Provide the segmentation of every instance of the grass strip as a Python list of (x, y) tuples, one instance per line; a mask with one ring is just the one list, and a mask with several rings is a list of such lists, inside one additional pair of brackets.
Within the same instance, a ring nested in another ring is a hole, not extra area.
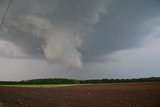
[(4, 107), (1, 101), (0, 102), (0, 107)]
[(47, 85), (46, 84), (42, 85), (0, 85), (2, 87), (25, 87), (38, 88), (48, 88), (61, 87), (72, 86), (79, 85), (77, 84), (51, 84)]

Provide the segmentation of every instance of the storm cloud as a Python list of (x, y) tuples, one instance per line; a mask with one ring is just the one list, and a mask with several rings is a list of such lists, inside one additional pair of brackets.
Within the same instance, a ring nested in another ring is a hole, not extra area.
[[(160, 4), (159, 0), (13, 0), (13, 1), (5, 19), (0, 29), (0, 58), (4, 60), (0, 62), (3, 66), (3, 61), (6, 62), (11, 60), (17, 62), (15, 66), (17, 67), (22, 63), (27, 66), (29, 66), (30, 71), (20, 68), (21, 71), (28, 72), (32, 72), (38, 77), (34, 71), (35, 70), (43, 71), (41, 69), (48, 71), (50, 73), (45, 72), (40, 75), (47, 75), (46, 77), (53, 74), (49, 71), (57, 72), (52, 75), (58, 75), (61, 71), (61, 76), (67, 77), (82, 78), (82, 77), (89, 78), (89, 77), (98, 78), (105, 76), (110, 75), (109, 71), (104, 72), (102, 71), (109, 70), (114, 72), (118, 69), (109, 69), (114, 67), (107, 64), (113, 61), (121, 60), (123, 64), (123, 60), (118, 57), (126, 58), (126, 54), (131, 55), (127, 50), (133, 50), (132, 52), (142, 53), (140, 49), (148, 44), (152, 44), (151, 41), (159, 38), (160, 32)], [(0, 0), (0, 17), (1, 21), (9, 2), (9, 0)], [(32, 65), (36, 66), (40, 65), (42, 67), (35, 69)], [(123, 71), (117, 64), (113, 63), (116, 67)], [(133, 58), (128, 58), (126, 62), (130, 62)], [(115, 54), (117, 52), (124, 53), (123, 55)], [(1, 70), (10, 71), (5, 68)], [(153, 50), (155, 53), (160, 51)], [(147, 49), (151, 51), (151, 48), (145, 48)], [(18, 67), (14, 70), (18, 71)], [(136, 58), (139, 58), (136, 53)], [(100, 76), (97, 75), (101, 72)]]
[[(82, 57), (81, 59), (82, 54), (79, 50), (82, 46), (82, 39), (89, 34), (92, 30), (92, 26), (99, 22), (99, 15), (106, 12), (106, 7), (110, 4), (110, 0), (99, 0), (101, 1), (93, 0), (84, 0), (78, 1), (72, 0), (68, 1), (60, 0), (62, 1), (56, 0), (49, 0), (45, 1), (41, 0), (30, 0), (26, 1), (18, 0), (13, 1), (13, 2), (9, 12), (1, 29), (1, 38), (6, 41), (10, 42), (23, 49), (26, 52), (22, 52), (20, 56), (36, 57), (44, 58), (50, 63), (58, 63), (65, 67), (82, 67)], [(15, 56), (11, 53), (16, 53), (17, 49), (13, 50), (14, 49), (10, 50), (15, 52), (10, 52), (11, 56)], [(11, 48), (6, 46), (6, 50), (9, 50)], [(3, 3), (7, 5), (7, 2)], [(4, 51), (4, 53), (8, 51)]]

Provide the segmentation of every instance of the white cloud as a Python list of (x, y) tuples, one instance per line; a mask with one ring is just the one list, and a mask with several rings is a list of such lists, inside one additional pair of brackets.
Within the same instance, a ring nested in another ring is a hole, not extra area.
[(0, 54), (3, 55), (11, 57), (25, 57), (26, 55), (23, 49), (15, 44), (10, 42), (11, 41), (0, 40)]

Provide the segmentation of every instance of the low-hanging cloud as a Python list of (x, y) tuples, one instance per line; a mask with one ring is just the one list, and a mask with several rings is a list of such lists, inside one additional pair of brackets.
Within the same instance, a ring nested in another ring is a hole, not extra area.
[[(27, 58), (44, 58), (47, 62), (52, 63), (58, 63), (63, 66), (68, 68), (71, 67), (81, 67), (83, 64), (83, 62), (89, 62), (102, 61), (101, 57), (106, 54), (110, 54), (115, 51), (123, 49), (127, 49), (138, 45), (146, 36), (150, 28), (146, 28), (144, 31), (143, 24), (149, 19), (153, 17), (157, 17), (157, 15), (159, 8), (158, 4), (156, 0), (151, 1), (149, 0), (134, 1), (122, 0), (74, 0), (33, 0), (14, 0), (9, 11), (1, 29), (0, 39), (7, 41), (23, 49), (22, 55), (25, 52)], [(3, 0), (1, 3), (1, 17), (4, 12), (8, 2)]]
[(15, 44), (12, 43), (8, 41), (0, 40), (0, 55), (6, 56), (17, 57), (25, 57), (26, 56), (24, 50), (20, 47)]
[[(13, 0), (13, 1), (3, 24), (0, 29), (0, 80), (13, 80), (39, 78), (43, 77), (46, 78), (54, 77), (59, 78), (89, 79), (98, 78), (128, 78), (150, 76), (155, 76), (159, 75), (159, 51), (160, 19), (159, 10), (160, 12), (160, 4), (159, 0)], [(2, 19), (8, 4), (10, 0), (0, 0), (0, 19)], [(66, 68), (73, 68), (71, 69), (64, 69)]]
[[(28, 0), (27, 2), (23, 0), (17, 0), (13, 2), (10, 10), (2, 28), (1, 32), (3, 32), (1, 36), (2, 39), (9, 42), (11, 44), (16, 44), (12, 46), (2, 47), (7, 49), (0, 50), (7, 54), (10, 53), (14, 53), (10, 56), (22, 57), (25, 51), (26, 55), (23, 57), (29, 57), (40, 56), (45, 59), (50, 63), (57, 63), (67, 68), (74, 67), (78, 68), (82, 66), (82, 56), (79, 50), (82, 46), (83, 38), (88, 35), (89, 30), (93, 31), (92, 30), (92, 25), (96, 24), (99, 20), (99, 15), (106, 12), (106, 7), (110, 4), (109, 0), (84, 0), (78, 1), (72, 0), (68, 1), (60, 0), (62, 1), (56, 0), (49, 0), (45, 1), (39, 0)], [(18, 51), (21, 47), (24, 51)], [(2, 45), (3, 42), (0, 41)]]

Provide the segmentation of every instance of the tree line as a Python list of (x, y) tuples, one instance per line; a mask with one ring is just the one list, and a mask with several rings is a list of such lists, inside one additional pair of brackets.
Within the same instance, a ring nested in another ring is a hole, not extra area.
[(23, 85), (27, 84), (25, 85), (29, 84), (27, 85), (34, 84), (91, 84), (106, 83), (124, 83), (139, 82), (160, 82), (160, 77), (150, 77), (148, 78), (140, 78), (124, 79), (98, 79), (82, 80), (71, 79), (61, 78), (54, 78), (38, 79), (27, 80), (17, 81), (0, 81), (0, 85)]

